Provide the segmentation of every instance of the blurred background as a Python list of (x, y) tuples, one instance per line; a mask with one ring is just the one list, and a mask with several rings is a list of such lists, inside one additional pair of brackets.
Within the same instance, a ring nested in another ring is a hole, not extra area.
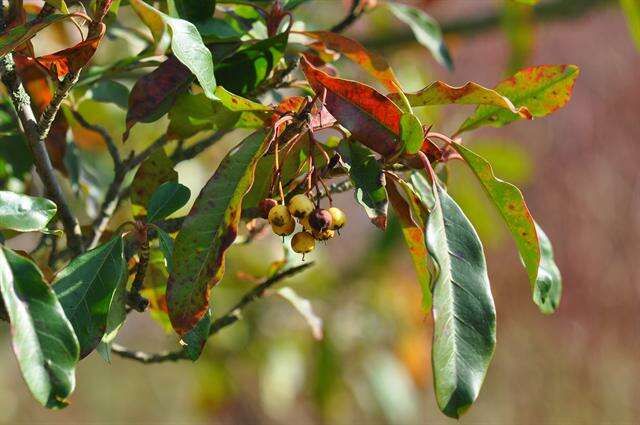
[[(489, 271), (498, 314), (498, 346), (479, 399), (460, 423), (529, 424), (639, 423), (640, 419), (640, 271), (637, 258), (640, 248), (640, 123), (640, 59), (617, 1), (589, 0), (543, 1), (538, 14), (495, 0), (433, 0), (420, 3), (443, 26), (456, 68), (451, 74), (439, 66), (402, 25), (380, 9), (365, 16), (346, 33), (388, 57), (407, 91), (420, 89), (436, 78), (455, 85), (471, 80), (491, 87), (516, 68), (536, 64), (574, 63), (582, 69), (569, 106), (544, 119), (469, 133), (463, 140), (493, 163), (497, 175), (522, 187), (533, 215), (552, 239), (565, 290), (559, 310), (552, 316), (541, 315), (531, 300), (531, 290), (509, 234), (471, 175), (459, 164), (451, 164), (451, 191), (478, 229), (487, 250)], [(422, 310), (420, 289), (396, 220), (385, 234), (373, 227), (349, 193), (337, 196), (336, 203), (347, 211), (350, 221), (340, 237), (308, 256), (317, 265), (282, 284), (308, 300), (323, 323), (323, 339), (317, 339), (306, 321), (280, 292), (256, 302), (245, 311), (243, 320), (211, 338), (200, 361), (145, 366), (115, 357), (109, 366), (95, 352), (78, 366), (77, 389), (68, 408), (54, 413), (37, 406), (23, 383), (9, 345), (7, 324), (0, 324), (0, 423), (420, 424), (448, 423), (435, 404), (430, 363), (431, 316)], [(270, 263), (283, 257), (279, 239), (269, 236), (250, 245), (233, 247), (228, 258), (226, 278), (213, 291), (213, 316), (222, 315), (253, 284), (247, 276), (264, 274)], [(154, 351), (175, 347), (175, 338), (146, 315), (132, 314), (118, 339), (127, 346)], [(235, 136), (207, 151), (201, 158), (177, 165), (181, 181), (197, 192), (212, 173), (222, 154), (239, 138)], [(348, 1), (312, 1), (298, 9), (295, 16), (326, 29), (344, 14)], [(124, 111), (88, 101), (81, 105), (82, 113), (118, 136), (123, 132)], [(472, 109), (458, 107), (421, 110), (439, 132), (451, 133)], [(80, 153), (95, 162), (96, 179), (109, 182), (109, 162), (100, 143), (85, 143)], [(157, 124), (136, 126), (131, 139), (139, 146), (149, 142), (163, 129)], [(102, 45), (95, 62), (106, 62), (124, 48), (117, 38)], [(345, 76), (356, 71), (340, 61)], [(49, 38), (51, 45), (69, 40)]]

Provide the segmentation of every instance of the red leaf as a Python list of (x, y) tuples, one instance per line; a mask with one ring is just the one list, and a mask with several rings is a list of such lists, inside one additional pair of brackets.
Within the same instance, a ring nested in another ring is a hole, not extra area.
[(385, 157), (393, 155), (400, 145), (400, 119), (403, 113), (391, 100), (368, 85), (353, 81), (332, 77), (316, 68), (303, 56), (301, 63), (301, 67), (314, 91), (322, 97), (324, 92), (324, 98), (325, 106), (341, 125), (348, 129), (356, 140)]
[(179, 94), (186, 90), (193, 77), (191, 71), (172, 55), (167, 60), (150, 73), (140, 78), (132, 88), (129, 98), (129, 108), (126, 119), (126, 130), (122, 140), (127, 141), (131, 128), (138, 122), (149, 122), (153, 121), (163, 114), (174, 104)]
[(99, 34), (72, 47), (47, 55), (39, 57), (35, 59), (38, 63), (48, 71), (53, 78), (63, 79), (69, 72), (77, 72), (88, 63), (93, 56), (105, 32), (106, 26), (101, 23)]

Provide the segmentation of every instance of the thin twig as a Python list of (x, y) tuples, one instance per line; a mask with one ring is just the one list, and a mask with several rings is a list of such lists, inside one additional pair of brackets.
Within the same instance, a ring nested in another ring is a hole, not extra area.
[(120, 156), (119, 151), (113, 139), (107, 130), (103, 127), (99, 125), (90, 123), (76, 110), (73, 108), (72, 113), (77, 122), (83, 127), (98, 134), (104, 139), (109, 153), (114, 163), (114, 167), (119, 167), (122, 161)]
[[(313, 261), (286, 270), (279, 273), (261, 283), (245, 294), (238, 303), (231, 308), (227, 313), (214, 321), (211, 326), (209, 336), (214, 335), (222, 329), (238, 321), (241, 317), (241, 311), (250, 303), (262, 297), (267, 289), (279, 282), (295, 275), (305, 270), (313, 265)], [(111, 348), (113, 353), (121, 357), (147, 364), (158, 363), (188, 359), (184, 350), (168, 351), (160, 353), (149, 353), (141, 351), (132, 350), (117, 344), (113, 344)]]
[(350, 26), (361, 16), (364, 11), (364, 6), (363, 8), (361, 4), (361, 0), (352, 0), (352, 3), (349, 12), (345, 18), (340, 22), (333, 26), (329, 31), (338, 33), (344, 31)]

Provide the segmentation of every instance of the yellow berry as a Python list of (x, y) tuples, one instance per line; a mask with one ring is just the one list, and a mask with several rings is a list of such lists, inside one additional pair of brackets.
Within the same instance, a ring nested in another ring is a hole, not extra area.
[(280, 236), (285, 236), (289, 235), (293, 233), (295, 229), (295, 223), (292, 219), (290, 221), (281, 226), (279, 226), (272, 224), (272, 229), (274, 233)]
[(290, 223), (295, 224), (286, 206), (282, 205), (276, 205), (269, 210), (268, 216), (268, 220), (271, 225), (275, 227), (282, 227)]
[(332, 207), (328, 210), (332, 218), (332, 223), (330, 229), (334, 230), (338, 230), (342, 228), (346, 224), (347, 220), (345, 213), (337, 207)]
[(334, 237), (335, 235), (335, 230), (325, 229), (321, 231), (313, 231), (312, 236), (317, 240), (321, 241), (325, 241)]
[(288, 209), (291, 215), (297, 218), (302, 218), (306, 216), (313, 211), (315, 207), (312, 201), (308, 197), (303, 194), (298, 194), (291, 198), (289, 202)]
[(309, 233), (305, 231), (301, 231), (294, 235), (291, 241), (291, 246), (294, 252), (304, 254), (312, 251), (315, 247), (315, 240), (313, 236)]

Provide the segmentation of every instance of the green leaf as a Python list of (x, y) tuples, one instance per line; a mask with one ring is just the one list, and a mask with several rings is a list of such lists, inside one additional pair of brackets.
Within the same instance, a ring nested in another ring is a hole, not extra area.
[(159, 247), (163, 254), (166, 261), (166, 267), (170, 274), (173, 270), (173, 257), (174, 241), (168, 233), (162, 229), (158, 227), (154, 228), (158, 234), (159, 240)]
[(219, 18), (211, 17), (211, 18), (198, 22), (194, 23), (196, 26), (205, 43), (225, 41), (239, 40), (243, 34), (227, 22)]
[(409, 26), (413, 32), (415, 37), (418, 42), (428, 49), (437, 61), (451, 71), (453, 70), (453, 63), (449, 52), (444, 42), (442, 31), (438, 23), (430, 16), (424, 12), (416, 8), (403, 4), (387, 2), (387, 6), (397, 18)]
[(182, 19), (172, 18), (159, 11), (141, 0), (130, 0), (131, 5), (140, 18), (150, 29), (156, 43), (162, 42), (167, 27), (171, 35), (171, 49), (175, 57), (189, 69), (196, 77), (206, 96), (212, 99), (217, 99), (214, 93), (216, 86), (216, 82), (214, 74), (214, 67), (212, 55), (205, 45), (196, 27), (191, 23)]
[(640, 51), (640, 2), (637, 0), (620, 0), (620, 5), (625, 16), (631, 37), (635, 44), (638, 51)]
[(216, 0), (169, 0), (168, 2), (170, 10), (174, 10), (178, 17), (194, 23), (203, 21), (213, 16), (214, 15)]
[[(412, 188), (404, 181), (398, 181), (398, 184), (387, 184), (387, 192), (390, 203), (401, 225), (404, 238), (414, 265), (423, 296), (422, 305), (426, 311), (432, 307), (431, 278), (428, 266), (428, 260), (429, 258), (425, 240), (425, 222), (421, 210), (423, 203), (417, 196)], [(401, 196), (398, 185), (406, 195), (406, 199)]]
[(457, 418), (467, 410), (477, 397), (495, 349), (496, 314), (490, 288), (482, 245), (474, 228), (454, 200), (434, 180), (433, 187), (435, 202), (428, 220), (426, 233), (427, 247), (437, 266), (437, 275), (433, 287), (433, 305), (434, 333), (432, 349), (432, 360), (436, 398), (440, 409), (448, 416)]
[(147, 222), (150, 223), (163, 219), (167, 217), (185, 205), (188, 201), (190, 197), (190, 190), (185, 186), (173, 181), (161, 184), (152, 196), (147, 207)]
[(167, 290), (167, 302), (172, 325), (180, 335), (184, 335), (196, 326), (208, 310), (209, 302), (209, 288), (222, 278), (224, 271), (224, 258), (226, 251), (235, 240), (242, 207), (243, 198), (253, 183), (255, 167), (260, 157), (264, 155), (269, 143), (264, 131), (257, 131), (245, 139), (225, 157), (214, 174), (199, 194), (191, 211), (185, 220), (175, 242), (173, 259), (174, 269), (169, 278)]
[(117, 236), (106, 243), (73, 259), (57, 276), (53, 284), (54, 289), (66, 314), (73, 326), (80, 344), (80, 354), (82, 359), (94, 350), (101, 340), (107, 328), (109, 314), (118, 301), (115, 295), (119, 286), (128, 275), (123, 253), (123, 242), (121, 236)]
[(534, 301), (543, 313), (548, 314), (555, 312), (560, 302), (562, 290), (562, 281), (560, 272), (554, 260), (553, 251), (551, 243), (547, 236), (536, 222), (536, 229), (540, 247), (541, 259), (537, 275), (537, 279), (533, 294)]
[(540, 1), (538, 0), (509, 0), (518, 3), (524, 4), (527, 5), (534, 5), (538, 3)]
[[(530, 120), (531, 116), (525, 108), (515, 108), (511, 101), (506, 97), (494, 90), (486, 88), (474, 82), (469, 82), (460, 87), (451, 86), (441, 81), (437, 81), (414, 93), (404, 93), (411, 106), (416, 107), (436, 105), (457, 104), (470, 105), (491, 105), (507, 109)], [(396, 93), (392, 93), (387, 96), (396, 103), (401, 97)]]
[(424, 134), (420, 120), (416, 116), (411, 113), (404, 113), (401, 118), (400, 122), (401, 138), (406, 154), (415, 154), (421, 149), (424, 138)]
[(71, 325), (54, 293), (45, 282), (42, 274), (33, 262), (4, 247), (0, 247), (0, 290), (11, 324), (12, 347), (15, 353), (23, 376), (34, 397), (43, 405), (50, 408), (61, 408), (68, 404), (66, 400), (75, 388), (75, 374), (74, 369), (79, 357), (78, 341)]
[(178, 178), (178, 173), (173, 169), (173, 164), (166, 154), (164, 149), (157, 149), (141, 164), (136, 173), (131, 185), (131, 199), (134, 215), (138, 215), (143, 214), (152, 196), (155, 192), (163, 183), (171, 181), (177, 182)]
[(344, 161), (349, 165), (349, 174), (355, 189), (355, 195), (357, 202), (361, 204), (374, 225), (384, 230), (386, 228), (387, 220), (388, 201), (385, 189), (385, 180), (383, 172), (380, 165), (370, 150), (357, 143), (349, 141), (345, 141), (339, 148)]
[(514, 239), (526, 269), (534, 294), (538, 288), (537, 278), (540, 261), (540, 248), (535, 224), (520, 190), (515, 186), (496, 177), (493, 172), (491, 165), (483, 158), (460, 144), (454, 143), (453, 148), (459, 153), (469, 166), (502, 216)]
[[(579, 68), (574, 65), (543, 65), (522, 70), (513, 76), (499, 83), (494, 90), (510, 99), (516, 107), (525, 107), (533, 117), (543, 117), (566, 105), (570, 99), (575, 81), (579, 74)], [(456, 133), (457, 134), (487, 125), (495, 127), (499, 127), (522, 118), (522, 116), (505, 109), (494, 106), (483, 105), (478, 107), (472, 116), (466, 119)]]
[(203, 350), (209, 335), (211, 324), (212, 323), (210, 310), (207, 310), (202, 319), (198, 322), (196, 326), (183, 337), (183, 341), (185, 344), (184, 350), (186, 355), (190, 360), (195, 361), (199, 358)]
[(24, 232), (43, 230), (56, 213), (57, 209), (56, 205), (51, 201), (45, 198), (17, 194), (9, 191), (0, 191), (0, 229), (9, 229)]
[(125, 85), (113, 80), (101, 80), (96, 83), (91, 85), (84, 95), (83, 97), (98, 102), (113, 104), (124, 110), (128, 109), (129, 90)]
[(285, 32), (271, 38), (263, 40), (250, 46), (240, 50), (220, 63), (216, 70), (216, 77), (221, 85), (233, 93), (244, 94), (248, 93), (254, 90), (265, 80), (270, 76), (271, 72), (280, 61), (286, 48), (289, 34)]

